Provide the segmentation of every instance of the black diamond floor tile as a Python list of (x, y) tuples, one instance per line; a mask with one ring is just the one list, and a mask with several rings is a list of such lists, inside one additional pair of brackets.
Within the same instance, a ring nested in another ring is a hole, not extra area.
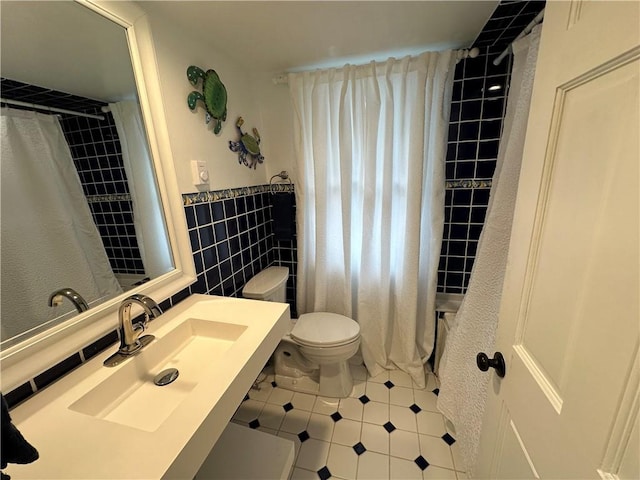
[(419, 405), (413, 404), (409, 407), (415, 414), (419, 414), (418, 413), (423, 410), (418, 406)]
[(321, 480), (326, 480), (330, 478), (331, 477), (331, 473), (327, 467), (326, 466), (317, 471), (317, 473), (318, 475)]
[(429, 464), (425, 458), (421, 456), (418, 456), (414, 461), (418, 466), (420, 469), (424, 471), (429, 465)]
[(389, 389), (390, 389), (394, 387), (395, 386), (392, 381), (387, 381), (383, 384)]
[(277, 387), (277, 383), (274, 381), (271, 382), (272, 387), (275, 387), (273, 388)]
[(448, 433), (446, 433), (441, 437), (449, 446), (453, 445), (456, 441), (457, 440)]
[(363, 454), (366, 450), (365, 446), (360, 442), (359, 442), (352, 447), (358, 456), (359, 455)]
[(343, 418), (341, 414), (338, 412), (334, 412), (336, 413), (331, 414), (331, 418), (335, 421), (333, 422), (337, 422)]
[(283, 410), (284, 408), (285, 412), (288, 412), (294, 408), (292, 404), (290, 402), (284, 405), (283, 406)]
[(303, 443), (310, 438), (310, 437), (307, 431), (306, 430), (301, 432), (297, 435), (302, 444)]
[(394, 432), (393, 431), (397, 428), (390, 422), (388, 422), (383, 425), (383, 426), (388, 433)]
[(437, 397), (439, 394), (439, 388), (437, 388), (432, 391)]
[(255, 419), (250, 422), (249, 423), (249, 427), (253, 429), (257, 429), (260, 425), (259, 421), (256, 419)]
[(359, 399), (362, 404), (365, 404), (369, 402), (370, 400), (366, 395), (362, 395)]

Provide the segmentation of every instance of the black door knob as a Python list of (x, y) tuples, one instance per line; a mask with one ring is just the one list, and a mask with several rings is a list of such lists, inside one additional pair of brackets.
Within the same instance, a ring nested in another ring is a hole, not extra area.
[(496, 374), (500, 377), (504, 377), (506, 372), (506, 366), (503, 355), (499, 352), (494, 352), (494, 359), (489, 359), (485, 353), (482, 352), (477, 354), (476, 362), (478, 367), (481, 371), (486, 371), (490, 368), (494, 368), (496, 370)]

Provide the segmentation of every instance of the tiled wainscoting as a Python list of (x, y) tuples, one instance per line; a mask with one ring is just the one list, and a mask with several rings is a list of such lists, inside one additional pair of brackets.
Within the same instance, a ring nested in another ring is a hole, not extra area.
[(192, 293), (204, 293), (208, 294), (240, 297), (244, 286), (252, 277), (270, 265), (285, 266), (289, 268), (290, 274), (287, 285), (287, 302), (291, 305), (291, 316), (296, 316), (295, 302), (296, 298), (295, 282), (297, 253), (295, 232), (286, 240), (276, 240), (273, 234), (271, 206), (271, 190), (289, 194), (294, 202), (293, 185), (280, 185), (274, 188), (267, 185), (259, 185), (250, 187), (183, 195), (183, 199), (198, 281), (192, 287)]
[(290, 391), (277, 387), (268, 371), (260, 377), (259, 389), (251, 389), (232, 418), (233, 422), (290, 439), (295, 443), (296, 457), (292, 480), (311, 479), (447, 479), (466, 478), (463, 472), (454, 433), (437, 410), (436, 403), (438, 391), (435, 376), (428, 374), (426, 389), (417, 388), (408, 375), (398, 370), (391, 370), (371, 379), (363, 366), (351, 366), (355, 385), (350, 398), (334, 399)]
[(195, 293), (232, 296), (241, 296), (242, 287), (253, 276), (272, 262), (273, 257), (268, 195), (262, 188), (255, 187), (246, 191), (210, 192), (210, 196), (196, 195), (183, 195), (188, 228), (198, 279), (193, 288)]
[(87, 118), (67, 116), (62, 118), (61, 125), (70, 149), (75, 165), (95, 223), (99, 232), (114, 273), (131, 274), (144, 274), (145, 271), (138, 245), (133, 216), (133, 207), (121, 152), (120, 142), (112, 115), (108, 112), (104, 113), (97, 106), (87, 113), (99, 114), (105, 117), (103, 121)]
[(507, 94), (510, 62), (509, 57), (497, 68), (490, 63), (496, 55), (484, 48), (481, 55), (474, 59), (462, 60), (456, 67), (449, 131), (448, 146), (445, 167), (446, 180), (445, 199), (445, 222), (441, 255), (438, 271), (438, 291), (448, 293), (464, 293), (468, 285), (480, 234), (484, 223), (492, 180), (495, 168)]
[(537, 0), (523, 1), (503, 0), (494, 12), (473, 45), (481, 50), (478, 58), (467, 58), (458, 63), (455, 71), (445, 170), (446, 175), (445, 222), (441, 256), (438, 271), (438, 291), (448, 293), (466, 293), (479, 239), (486, 215), (492, 178), (495, 169), (510, 79), (512, 57), (508, 55), (497, 67), (492, 62), (544, 7), (545, 2)]

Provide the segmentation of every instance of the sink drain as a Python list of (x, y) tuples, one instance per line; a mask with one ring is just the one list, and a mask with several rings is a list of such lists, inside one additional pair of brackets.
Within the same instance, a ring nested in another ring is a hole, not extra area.
[(177, 379), (179, 375), (179, 371), (175, 368), (171, 368), (164, 370), (154, 377), (154, 381), (155, 385), (162, 386), (168, 385), (173, 382)]

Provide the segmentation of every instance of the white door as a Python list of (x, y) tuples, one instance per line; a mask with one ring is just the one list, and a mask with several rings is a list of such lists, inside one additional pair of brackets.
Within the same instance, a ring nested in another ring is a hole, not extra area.
[(473, 476), (488, 478), (640, 478), (638, 431), (640, 368), (639, 257), (640, 1), (625, 2), (591, 1), (547, 2), (533, 93), (500, 315), (496, 351), (502, 351), (506, 360), (506, 376), (501, 380), (492, 369), (478, 462)]

